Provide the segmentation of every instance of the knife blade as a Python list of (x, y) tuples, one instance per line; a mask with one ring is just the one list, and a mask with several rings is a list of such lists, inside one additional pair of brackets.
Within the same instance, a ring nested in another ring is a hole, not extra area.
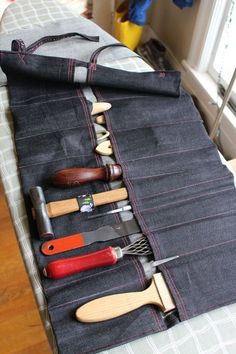
[(96, 230), (85, 232), (64, 237), (48, 241), (43, 243), (41, 247), (41, 250), (44, 255), (52, 255), (60, 253), (78, 248), (97, 242), (107, 241), (113, 239), (141, 232), (140, 228), (136, 220), (134, 219), (117, 224), (104, 226)]

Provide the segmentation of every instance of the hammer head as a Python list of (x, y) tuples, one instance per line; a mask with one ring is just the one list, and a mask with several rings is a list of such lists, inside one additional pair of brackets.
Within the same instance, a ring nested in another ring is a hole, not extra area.
[(30, 189), (30, 196), (32, 204), (34, 208), (35, 217), (39, 234), (40, 238), (44, 240), (47, 239), (51, 239), (54, 235), (49, 217), (47, 213), (45, 197), (42, 189), (40, 186), (36, 186)]

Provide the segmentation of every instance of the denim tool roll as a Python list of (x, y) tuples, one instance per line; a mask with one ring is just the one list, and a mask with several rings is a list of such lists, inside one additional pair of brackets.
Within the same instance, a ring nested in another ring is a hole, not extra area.
[[(174, 298), (180, 320), (184, 320), (209, 310), (235, 301), (236, 262), (235, 257), (236, 196), (232, 174), (221, 164), (216, 148), (209, 139), (191, 99), (179, 86), (179, 72), (153, 72), (142, 74), (132, 73), (99, 66), (96, 62), (100, 50), (93, 54), (89, 64), (75, 60), (41, 56), (33, 54), (36, 44), (26, 48), (21, 41), (14, 41), (12, 52), (1, 52), (1, 65), (8, 78), (11, 109), (14, 117), (15, 139), (23, 190), (30, 223), (33, 247), (40, 272), (49, 260), (40, 253), (41, 242), (31, 215), (30, 188), (38, 184), (43, 187), (47, 202), (70, 198), (86, 193), (94, 194), (109, 189), (109, 185), (101, 181), (67, 190), (53, 187), (48, 178), (57, 170), (73, 166), (94, 167), (102, 165), (101, 157), (93, 152), (97, 143), (94, 128), (90, 114), (91, 105), (84, 97), (80, 84), (91, 84), (98, 100), (110, 102), (112, 106), (111, 110), (105, 113), (107, 128), (110, 132), (115, 159), (122, 167), (124, 184), (128, 190), (134, 214), (143, 232), (150, 240), (155, 260), (180, 254), (179, 259), (160, 267)], [(92, 270), (55, 281), (42, 277), (42, 282), (47, 300), (49, 313), (60, 353), (91, 353), (123, 343), (147, 334), (167, 329), (169, 324), (156, 307), (148, 305), (118, 318), (101, 323), (85, 324), (76, 321), (74, 317), (75, 308), (99, 296), (130, 291), (139, 291), (150, 285), (138, 257), (125, 257), (121, 263), (108, 268)], [(72, 213), (51, 220), (56, 238), (84, 231), (94, 230), (99, 227), (120, 221), (118, 214), (90, 220), (82, 213)], [(85, 248), (68, 252), (66, 256), (78, 255), (100, 249), (107, 245), (122, 246), (129, 244), (129, 238), (122, 238), (100, 244), (89, 245)], [(108, 205), (99, 208), (99, 212), (109, 210), (116, 206)], [(64, 258), (63, 254), (50, 257), (50, 260)], [(42, 45), (46, 39), (36, 42)], [(179, 322), (176, 314), (175, 322)]]

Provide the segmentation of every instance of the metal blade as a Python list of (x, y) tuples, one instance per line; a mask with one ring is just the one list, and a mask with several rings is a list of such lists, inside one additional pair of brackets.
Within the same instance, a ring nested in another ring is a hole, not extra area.
[(112, 210), (102, 213), (89, 216), (88, 215), (88, 219), (93, 219), (99, 217), (105, 216), (110, 214), (114, 214), (115, 213), (127, 211), (132, 209), (133, 208), (129, 205), (116, 209)]
[(140, 228), (135, 219), (133, 219), (128, 221), (117, 224), (110, 226), (110, 225), (102, 227), (96, 230), (88, 232), (84, 232), (83, 234), (85, 245), (86, 245), (90, 244), (94, 242), (105, 241), (137, 233), (141, 232)]
[(46, 255), (52, 255), (75, 249), (91, 244), (95, 242), (105, 241), (118, 238), (124, 236), (126, 236), (140, 232), (140, 228), (134, 218), (132, 220), (110, 226), (105, 226), (93, 231), (72, 235), (65, 237), (63, 237), (46, 242), (42, 243), (41, 249), (42, 253)]
[(152, 266), (158, 266), (165, 263), (169, 262), (175, 259), (179, 258), (179, 255), (175, 256), (167, 258), (166, 258), (156, 261), (151, 262)]

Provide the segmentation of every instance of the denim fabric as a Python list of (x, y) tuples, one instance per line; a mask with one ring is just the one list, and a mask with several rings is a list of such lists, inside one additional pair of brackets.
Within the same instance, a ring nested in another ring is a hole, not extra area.
[[(15, 131), (16, 145), (23, 188), (29, 219), (34, 250), (40, 272), (49, 259), (40, 253), (41, 242), (38, 238), (36, 227), (31, 215), (30, 188), (38, 184), (43, 187), (47, 202), (74, 197), (86, 193), (96, 193), (109, 189), (108, 183), (98, 182), (67, 190), (52, 187), (49, 176), (58, 169), (75, 166), (95, 167), (102, 164), (101, 158), (93, 152), (96, 142), (94, 127), (90, 116), (91, 106), (85, 99), (79, 82), (75, 82), (74, 74), (79, 66), (88, 70), (87, 81), (93, 84), (98, 100), (112, 102), (112, 109), (105, 114), (113, 145), (116, 160), (122, 165), (124, 182), (129, 192), (129, 198), (135, 215), (143, 232), (149, 239), (153, 249), (155, 259), (180, 254), (180, 259), (161, 267), (176, 303), (179, 316), (183, 320), (208, 310), (234, 301), (235, 287), (234, 231), (236, 224), (235, 212), (236, 198), (232, 175), (219, 161), (217, 150), (208, 138), (198, 114), (190, 98), (183, 90), (179, 90), (179, 74), (174, 72), (137, 74), (107, 68), (96, 65), (96, 58), (89, 63), (68, 59), (48, 57), (20, 52), (1, 51), (1, 66), (7, 77)], [(41, 277), (60, 354), (94, 353), (151, 333), (167, 329), (168, 325), (157, 308), (149, 305), (113, 320), (96, 324), (83, 324), (75, 321), (74, 314), (77, 307), (99, 296), (129, 291), (140, 291), (150, 284), (137, 257), (125, 257), (119, 264), (108, 268), (92, 270), (55, 281)], [(83, 231), (93, 230), (103, 225), (119, 221), (118, 214), (90, 220), (85, 215), (78, 212), (51, 219), (56, 238)], [(67, 256), (77, 255), (100, 249), (107, 245), (128, 245), (129, 239), (123, 238), (102, 244), (94, 244), (81, 249), (68, 252)], [(99, 206), (99, 212), (111, 209), (114, 205)], [(63, 254), (51, 257), (50, 260), (62, 258)]]
[[(36, 185), (41, 185), (44, 191), (47, 202), (74, 197), (81, 194), (89, 193), (93, 194), (110, 189), (107, 183), (99, 182), (67, 190), (53, 187), (50, 182), (50, 175), (57, 170), (68, 167), (77, 166), (97, 167), (102, 164), (101, 157), (93, 153), (97, 143), (93, 124), (90, 116), (91, 104), (84, 98), (80, 85), (73, 82), (73, 74), (75, 66), (79, 63), (72, 60), (35, 55), (24, 52), (2, 52), (1, 54), (1, 67), (7, 75), (11, 108), (13, 114), (16, 146), (24, 196), (29, 219), (33, 245), (40, 272), (49, 260), (40, 253), (41, 241), (39, 241), (35, 223), (32, 219), (29, 192), (30, 188)], [(60, 353), (93, 353), (134, 339), (144, 335), (166, 329), (170, 324), (165, 322), (159, 311), (151, 306), (146, 306), (131, 313), (111, 321), (97, 324), (82, 324), (75, 320), (74, 314), (77, 307), (96, 297), (116, 292), (139, 291), (147, 287), (149, 283), (142, 266), (136, 257), (125, 257), (121, 262), (114, 266), (103, 269), (96, 269), (55, 281), (41, 277), (48, 304), (49, 313), (57, 341)], [(120, 218), (117, 214), (91, 220), (87, 220), (87, 215), (79, 213), (72, 213), (51, 220), (55, 238), (84, 231), (93, 230), (101, 226), (118, 222)], [(124, 246), (131, 242), (126, 237), (103, 244), (94, 244), (81, 249), (68, 252), (66, 256), (82, 254), (103, 248), (107, 245)], [(99, 206), (99, 213), (116, 207), (113, 205)], [(66, 257), (64, 253), (50, 258), (50, 260)], [(90, 64), (82, 63), (82, 67), (87, 68)], [(172, 324), (178, 320), (175, 316)], [(159, 90), (158, 81), (155, 88)], [(114, 70), (114, 76), (119, 71)], [(105, 85), (108, 80), (105, 75)], [(25, 47), (20, 45), (21, 51)], [(149, 77), (154, 77), (152, 72)]]
[(178, 308), (180, 319), (184, 320), (218, 307), (235, 302), (236, 278), (236, 262), (234, 254), (236, 245), (235, 229), (236, 223), (236, 195), (232, 173), (221, 162), (216, 148), (209, 138), (190, 96), (182, 90), (178, 98), (146, 95), (107, 89), (99, 86), (96, 90), (96, 97), (101, 101), (108, 100), (112, 105), (112, 110), (105, 113), (107, 127), (110, 132), (113, 149), (117, 160), (122, 166), (124, 183), (127, 187), (134, 214), (139, 222), (143, 233), (147, 235), (152, 246), (156, 259), (179, 255), (178, 259), (160, 267), (170, 288)]

